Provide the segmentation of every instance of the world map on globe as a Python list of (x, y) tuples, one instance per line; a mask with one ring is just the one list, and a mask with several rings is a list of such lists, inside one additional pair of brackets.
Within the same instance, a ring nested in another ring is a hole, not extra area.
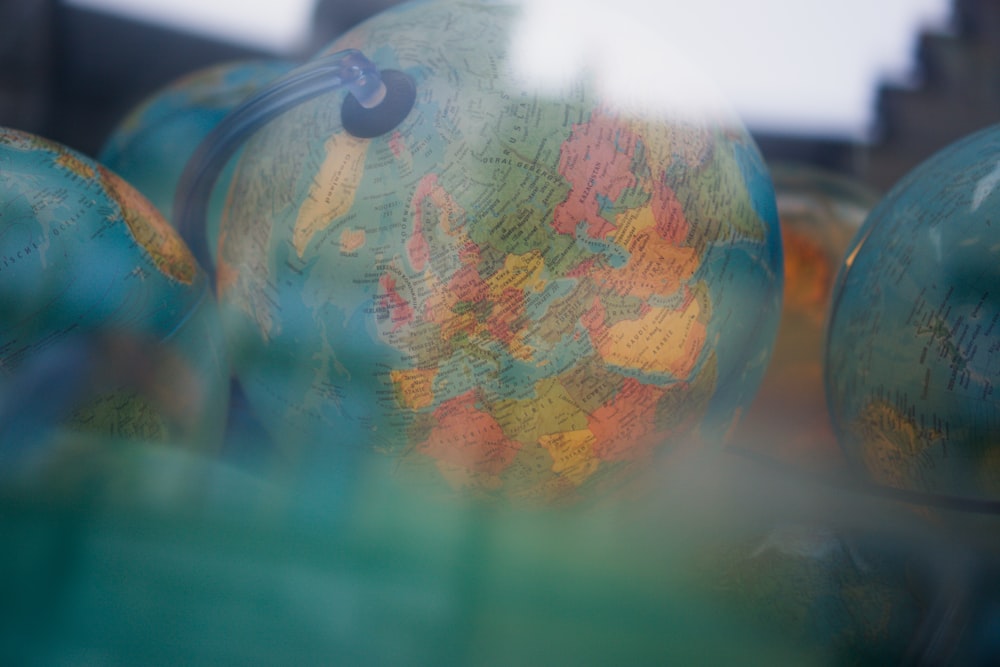
[[(6, 400), (28, 381), (18, 374), (46, 356), (68, 350), (78, 341), (104, 367), (87, 370), (82, 378), (62, 378), (66, 384), (81, 382), (80, 395), (67, 405), (71, 427), (110, 436), (151, 441), (179, 440), (195, 446), (209, 446), (221, 437), (225, 416), (228, 369), (218, 314), (209, 282), (185, 244), (151, 204), (121, 178), (93, 160), (56, 142), (15, 130), (0, 128), (0, 190), (2, 234), (0, 243), (0, 379)], [(57, 402), (65, 386), (48, 388), (44, 403)], [(7, 423), (6, 446), (25, 436)], [(26, 410), (46, 414), (39, 404)]]
[(372, 450), (391, 455), (400, 469), (445, 477), (454, 487), (517, 498), (571, 498), (616, 480), (660, 455), (719, 438), (755, 391), (771, 350), (781, 302), (781, 247), (772, 184), (757, 148), (735, 116), (700, 122), (626, 110), (582, 78), (564, 95), (548, 95), (511, 75), (507, 51), (519, 8), (508, 3), (412, 3), (378, 15), (332, 44), (326, 53), (357, 47), (380, 66), (405, 72), (416, 82), (417, 104), (398, 128), (370, 140), (343, 131), (339, 95), (324, 95), (286, 112), (246, 142), (232, 183), (219, 237), (218, 288), (242, 386), (277, 442), (304, 442), (352, 452)]
[(1000, 379), (1000, 311), (996, 297), (1000, 292), (1000, 239), (995, 222), (1000, 211), (1000, 128), (991, 127), (971, 135), (936, 154), (908, 174), (874, 208), (852, 244), (835, 286), (828, 336), (826, 384), (832, 420), (851, 460), (877, 483), (899, 488), (978, 500), (1000, 499), (1000, 405), (994, 389)]

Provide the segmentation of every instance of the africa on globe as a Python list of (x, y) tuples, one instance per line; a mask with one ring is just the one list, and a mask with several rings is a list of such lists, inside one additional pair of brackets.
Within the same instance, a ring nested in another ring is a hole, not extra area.
[[(782, 280), (781, 246), (772, 184), (757, 148), (738, 119), (723, 105), (704, 115), (680, 113), (669, 103), (669, 88), (622, 99), (584, 68), (557, 90), (542, 86), (513, 65), (512, 42), (529, 14), (517, 3), (435, 1), (403, 4), (363, 23), (330, 45), (317, 59), (357, 48), (384, 70), (412, 80), (416, 102), (397, 126), (367, 139), (344, 129), (342, 92), (324, 94), (285, 111), (246, 142), (230, 187), (218, 242), (217, 286), (238, 378), (274, 439), (312, 469), (384, 457), (401, 478), (442, 480), (473, 495), (545, 502), (567, 502), (612, 490), (663, 457), (719, 440), (752, 396), (768, 361), (780, 311)], [(648, 56), (665, 73), (681, 64), (658, 59), (653, 40)], [(685, 90), (672, 96), (679, 109)]]

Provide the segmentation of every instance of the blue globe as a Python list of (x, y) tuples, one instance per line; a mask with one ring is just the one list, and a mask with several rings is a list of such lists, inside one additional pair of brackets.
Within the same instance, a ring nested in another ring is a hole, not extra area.
[(217, 286), (242, 385), (276, 442), (289, 446), (313, 470), (382, 458), (402, 477), (432, 480), (477, 496), (558, 503), (599, 496), (651, 468), (651, 462), (717, 443), (754, 394), (770, 355), (780, 312), (782, 281), (781, 245), (773, 187), (761, 155), (745, 128), (727, 106), (695, 118), (678, 112), (689, 89), (661, 89), (650, 99), (618, 96), (578, 71), (559, 91), (529, 83), (513, 72), (512, 37), (524, 8), (515, 3), (441, 1), (404, 4), (368, 20), (336, 41), (320, 58), (355, 48), (371, 56), (383, 71), (413, 82), (416, 103), (399, 124), (373, 136), (349, 123), (343, 94), (328, 92), (285, 111), (248, 140), (234, 174), (219, 237)]
[[(203, 140), (220, 122), (232, 110), (251, 93), (291, 70), (294, 63), (276, 59), (253, 59), (225, 62), (201, 69), (181, 77), (145, 99), (124, 118), (106, 140), (98, 155), (100, 162), (121, 176), (152, 202), (168, 221), (173, 221), (175, 197), (185, 166)], [(217, 184), (209, 218), (210, 228), (216, 231), (228, 181), (228, 171)]]
[(827, 337), (826, 388), (831, 414), (838, 437), (852, 461), (875, 481), (888, 486), (973, 500), (1000, 499), (1000, 340), (1000, 126), (993, 126), (967, 137), (937, 153), (903, 178), (873, 209), (850, 246), (836, 283)]
[(113, 438), (178, 443), (200, 450), (219, 448), (225, 424), (230, 370), (210, 281), (178, 234), (139, 192), (101, 164), (60, 144), (16, 130), (0, 128), (0, 431), (0, 454), (13, 454), (55, 429), (68, 428)]

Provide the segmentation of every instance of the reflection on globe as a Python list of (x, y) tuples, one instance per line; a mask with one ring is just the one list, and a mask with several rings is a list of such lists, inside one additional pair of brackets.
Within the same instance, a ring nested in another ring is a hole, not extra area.
[(401, 476), (444, 480), (475, 495), (563, 502), (616, 486), (658, 457), (721, 439), (737, 411), (754, 393), (769, 357), (779, 315), (782, 280), (781, 250), (772, 184), (757, 148), (736, 118), (670, 118), (658, 107), (626, 108), (582, 76), (556, 95), (532, 87), (513, 75), (508, 48), (520, 10), (515, 4), (440, 1), (399, 6), (364, 23), (330, 46), (329, 53), (357, 47), (383, 69), (402, 71), (416, 83), (416, 104), (396, 129), (366, 140), (343, 130), (340, 94), (327, 94), (293, 108), (248, 140), (235, 173), (219, 239), (218, 289), (247, 395), (278, 443), (308, 443), (306, 458), (328, 456), (342, 466), (372, 450), (387, 456)]
[(1000, 125), (973, 134), (938, 153), (904, 177), (872, 211), (849, 250), (835, 287), (828, 337), (826, 386), (834, 425), (849, 457), (878, 483), (894, 487), (972, 499), (1000, 499), (1000, 401), (993, 391), (1000, 378), (1000, 241), (997, 219), (1000, 214)]
[[(63, 146), (23, 132), (0, 128), (0, 401), (5, 455), (40, 439), (44, 416), (71, 426), (74, 430), (144, 441), (182, 441), (194, 447), (214, 447), (222, 437), (228, 392), (228, 369), (218, 314), (208, 281), (184, 243), (148, 201), (122, 179), (94, 161)], [(32, 389), (33, 383), (48, 377), (59, 377), (59, 383)]]
[[(211, 66), (183, 76), (147, 98), (131, 111), (106, 140), (98, 156), (99, 161), (131, 184), (151, 202), (169, 222), (173, 220), (173, 208), (177, 187), (186, 164), (201, 142), (218, 123), (249, 94), (291, 70), (294, 63), (282, 60), (239, 60)], [(220, 179), (209, 217), (209, 230), (216, 230), (231, 169)]]
[(851, 240), (878, 197), (863, 185), (845, 176), (810, 167), (789, 164), (772, 166), (784, 255), (785, 280), (782, 312), (774, 353), (757, 396), (736, 429), (734, 444), (789, 463), (825, 469), (842, 467), (845, 462), (830, 423), (823, 382), (822, 364), (826, 317), (835, 276)]
[(924, 614), (918, 588), (910, 579), (906, 560), (871, 539), (856, 541), (820, 523), (777, 522), (758, 534), (755, 529), (722, 541), (714, 548), (707, 548), (693, 575), (707, 579), (707, 587), (716, 597), (720, 611), (734, 614), (775, 637), (780, 643), (800, 648), (803, 661), (809, 664), (887, 665), (903, 663)]

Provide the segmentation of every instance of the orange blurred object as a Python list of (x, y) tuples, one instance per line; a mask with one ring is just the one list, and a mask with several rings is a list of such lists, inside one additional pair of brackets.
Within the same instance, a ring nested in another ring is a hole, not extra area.
[(848, 245), (879, 196), (851, 178), (814, 168), (788, 165), (772, 167), (784, 252), (785, 283), (782, 312), (774, 353), (761, 387), (754, 401), (731, 435), (731, 444), (786, 463), (806, 466), (814, 470), (841, 470), (847, 463), (834, 436), (825, 399), (822, 363), (825, 325), (832, 287)]

